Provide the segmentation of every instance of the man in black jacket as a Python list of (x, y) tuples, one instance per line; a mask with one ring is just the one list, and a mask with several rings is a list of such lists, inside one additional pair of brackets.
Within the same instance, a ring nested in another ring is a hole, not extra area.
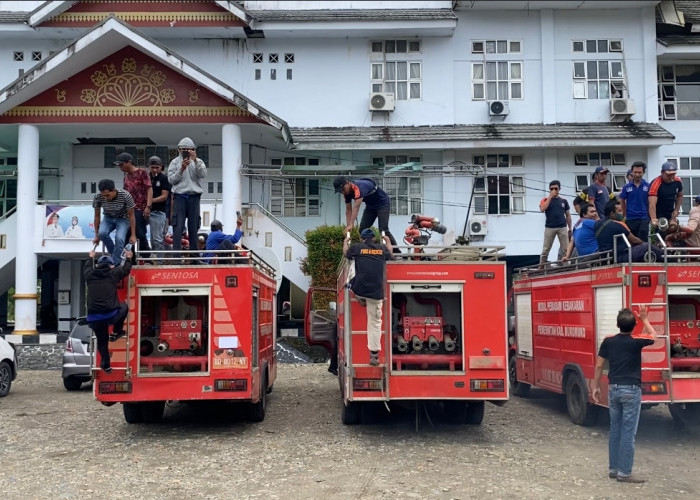
[[(132, 266), (131, 259), (133, 255), (131, 251), (125, 251), (125, 259), (120, 266), (115, 267), (112, 257), (105, 255), (99, 258), (95, 266), (92, 259), (88, 260), (84, 268), (84, 276), (87, 288), (87, 322), (95, 333), (97, 340), (97, 349), (101, 358), (100, 368), (107, 373), (111, 373), (110, 355), (107, 341), (114, 341), (125, 335), (124, 324), (128, 312), (127, 303), (120, 303), (117, 294), (117, 286), (120, 281), (129, 274)], [(113, 325), (113, 335), (108, 335), (108, 325)], [(94, 252), (90, 252), (90, 256), (94, 257)]]

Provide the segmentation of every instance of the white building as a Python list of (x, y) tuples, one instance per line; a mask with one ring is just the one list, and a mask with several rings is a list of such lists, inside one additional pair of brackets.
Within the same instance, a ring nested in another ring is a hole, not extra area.
[(98, 180), (109, 177), (121, 186), (121, 172), (111, 165), (116, 152), (128, 150), (143, 164), (152, 153), (171, 159), (182, 136), (192, 137), (209, 167), (202, 207), (203, 227), (215, 216), (231, 229), (240, 205), (246, 215), (245, 244), (280, 262), (286, 294), (303, 294), (309, 281), (299, 270), (304, 232), (320, 225), (344, 224), (344, 204), (330, 184), (336, 174), (374, 178), (393, 197), (391, 230), (399, 241), (413, 212), (439, 217), (449, 231), (430, 242), (450, 244), (461, 238), (505, 247), (512, 266), (534, 261), (540, 252), (545, 217), (537, 209), (550, 180), (559, 179), (568, 202), (588, 183), (595, 165), (609, 166), (611, 187), (618, 191), (632, 162), (641, 159), (649, 164), (648, 180), (656, 176), (662, 162), (675, 157), (680, 164), (689, 208), (691, 197), (700, 193), (700, 156), (694, 151), (700, 114), (700, 55), (690, 27), (700, 14), (693, 1), (575, 1), (241, 2), (203, 1), (183, 2), (181, 12), (163, 12), (163, 2), (0, 2), (0, 45), (0, 58), (5, 62), (0, 85), (0, 293), (15, 285), (15, 334), (37, 333), (36, 282), (42, 280), (42, 304), (57, 315), (59, 331), (67, 331), (72, 319), (84, 313), (81, 263), (91, 247), (90, 239), (45, 238), (49, 214), (89, 213)]

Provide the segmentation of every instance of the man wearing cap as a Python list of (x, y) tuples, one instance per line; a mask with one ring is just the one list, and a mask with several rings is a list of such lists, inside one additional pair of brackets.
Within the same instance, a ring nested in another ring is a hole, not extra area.
[[(207, 173), (207, 168), (204, 162), (196, 156), (196, 149), (195, 144), (189, 137), (185, 137), (178, 144), (179, 155), (172, 160), (168, 169), (168, 180), (171, 185), (173, 194), (172, 220), (173, 230), (173, 250), (181, 250), (181, 240), (184, 227), (187, 219), (187, 232), (193, 240), (198, 233), (200, 222), (200, 199), (203, 191), (202, 182)], [(195, 247), (194, 243), (191, 248)]]
[(663, 217), (670, 221), (677, 219), (681, 206), (683, 197), (683, 188), (681, 179), (676, 176), (677, 168), (675, 164), (667, 161), (661, 166), (661, 175), (656, 178), (650, 183), (649, 194), (649, 215), (654, 226), (658, 226), (658, 219)]
[[(231, 251), (235, 250), (235, 244), (239, 242), (243, 234), (241, 229), (243, 221), (242, 217), (239, 217), (236, 223), (237, 227), (235, 233), (231, 235), (224, 234), (222, 230), (224, 225), (218, 220), (213, 220), (210, 227), (211, 231), (206, 239), (206, 250), (227, 250)], [(222, 254), (210, 252), (204, 253), (205, 262), (209, 263), (213, 257), (222, 257)], [(230, 257), (232, 254), (226, 254), (225, 257)]]
[(382, 317), (382, 311), (386, 278), (386, 261), (392, 260), (392, 244), (388, 236), (383, 237), (384, 245), (374, 243), (374, 233), (372, 229), (366, 228), (361, 231), (360, 236), (362, 241), (351, 246), (349, 234), (343, 242), (343, 251), (347, 259), (355, 261), (355, 276), (352, 282), (351, 289), (362, 304), (366, 306), (368, 347), (370, 354), (370, 364), (375, 366), (379, 364), (379, 353), (381, 349)]
[(632, 180), (624, 185), (620, 194), (620, 199), (623, 215), (625, 222), (632, 233), (644, 242), (648, 241), (649, 223), (649, 194), (650, 184), (643, 178), (646, 168), (646, 164), (642, 161), (637, 161), (632, 164), (631, 172)]
[(607, 175), (609, 171), (606, 167), (599, 166), (595, 168), (594, 175), (594, 182), (588, 188), (586, 192), (587, 196), (587, 202), (595, 205), (598, 214), (604, 213), (605, 204), (611, 199), (609, 190), (606, 184)]
[(148, 251), (150, 248), (147, 236), (147, 229), (152, 203), (153, 192), (149, 175), (146, 171), (133, 165), (133, 156), (125, 152), (118, 155), (114, 164), (119, 167), (124, 174), (124, 190), (128, 192), (132, 196), (134, 203), (134, 212), (136, 224), (136, 238), (138, 239), (141, 251)]
[[(94, 250), (89, 253), (90, 258), (85, 264), (83, 274), (86, 283), (87, 295), (87, 323), (94, 330), (97, 341), (97, 349), (101, 357), (100, 367), (107, 373), (111, 373), (110, 355), (107, 341), (115, 341), (126, 334), (124, 324), (128, 311), (127, 304), (118, 302), (117, 286), (130, 272), (132, 264), (130, 260), (133, 254), (130, 250), (125, 253), (126, 259), (123, 265), (116, 267), (112, 257), (105, 255), (101, 256), (95, 265), (93, 259), (95, 254)], [(113, 335), (108, 335), (108, 325), (113, 325)]]
[[(131, 235), (128, 239), (132, 245), (136, 242), (136, 228), (134, 212), (134, 200), (127, 191), (115, 188), (114, 180), (104, 179), (98, 182), (98, 192), (93, 199), (92, 205), (95, 211), (94, 220), (95, 237), (92, 242), (96, 245), (101, 241), (112, 256), (115, 265), (119, 265), (122, 251), (129, 231)], [(111, 232), (116, 230), (114, 242), (110, 236)], [(104, 218), (100, 217), (104, 210)]]
[[(683, 245), (689, 247), (700, 248), (700, 195), (697, 195), (694, 199), (693, 207), (690, 209), (688, 222), (686, 226), (679, 227), (677, 230), (669, 233), (665, 238), (667, 245), (674, 246), (678, 246), (678, 242), (685, 241), (679, 245)], [(696, 251), (693, 251), (694, 256)]]
[(391, 208), (389, 196), (371, 179), (365, 178), (352, 181), (343, 176), (337, 176), (333, 182), (335, 193), (340, 193), (344, 196), (346, 205), (346, 231), (351, 231), (359, 213), (360, 206), (364, 200), (365, 208), (359, 226), (360, 231), (371, 227), (376, 219), (378, 227), (390, 240), (392, 247), (396, 247), (397, 243), (390, 231), (388, 225)]
[(166, 218), (166, 207), (171, 188), (166, 175), (163, 172), (163, 167), (162, 160), (157, 156), (151, 156), (148, 161), (150, 173), (150, 177), (152, 189), (152, 203), (149, 220), (151, 244), (153, 250), (164, 250), (164, 238)]

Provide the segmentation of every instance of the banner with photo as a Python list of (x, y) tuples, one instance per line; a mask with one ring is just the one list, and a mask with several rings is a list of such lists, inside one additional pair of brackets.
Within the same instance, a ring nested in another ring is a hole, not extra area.
[(46, 214), (44, 224), (43, 233), (45, 238), (58, 239), (86, 239), (91, 240), (95, 237), (94, 222), (94, 208), (90, 205), (78, 205), (74, 206), (54, 205), (46, 205)]

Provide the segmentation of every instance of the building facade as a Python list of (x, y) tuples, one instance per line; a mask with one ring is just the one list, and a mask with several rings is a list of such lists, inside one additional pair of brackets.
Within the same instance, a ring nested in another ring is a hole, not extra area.
[[(171, 159), (182, 136), (192, 137), (209, 168), (202, 205), (203, 226), (216, 217), (232, 228), (237, 208), (245, 207), (245, 244), (266, 254), (280, 270), (283, 290), (291, 298), (305, 291), (309, 280), (299, 272), (306, 230), (322, 225), (344, 224), (344, 204), (332, 187), (333, 176), (372, 177), (392, 198), (391, 232), (400, 239), (413, 213), (437, 216), (449, 231), (432, 237), (431, 245), (466, 241), (505, 246), (511, 265), (532, 262), (541, 251), (544, 219), (538, 207), (550, 181), (557, 178), (568, 201), (589, 184), (596, 165), (610, 168), (610, 189), (619, 192), (630, 164), (640, 159), (649, 165), (648, 180), (656, 176), (664, 160), (678, 161), (684, 184), (686, 212), (700, 185), (700, 157), (695, 149), (700, 108), (697, 44), (692, 35), (694, 2), (624, 1), (474, 1), (351, 2), (196, 1), (180, 2), (0, 2), (0, 57), (6, 61), (0, 80), (0, 235), (1, 292), (15, 286), (15, 332), (28, 335), (37, 331), (36, 282), (41, 277), (41, 304), (58, 318), (58, 329), (64, 332), (85, 309), (79, 266), (90, 248), (89, 223), (83, 227), (83, 240), (64, 237), (74, 217), (87, 212), (99, 179), (112, 178), (120, 187), (123, 174), (111, 164), (118, 151), (130, 151), (142, 167), (152, 153)], [(58, 213), (62, 236), (46, 237), (54, 212)]]

